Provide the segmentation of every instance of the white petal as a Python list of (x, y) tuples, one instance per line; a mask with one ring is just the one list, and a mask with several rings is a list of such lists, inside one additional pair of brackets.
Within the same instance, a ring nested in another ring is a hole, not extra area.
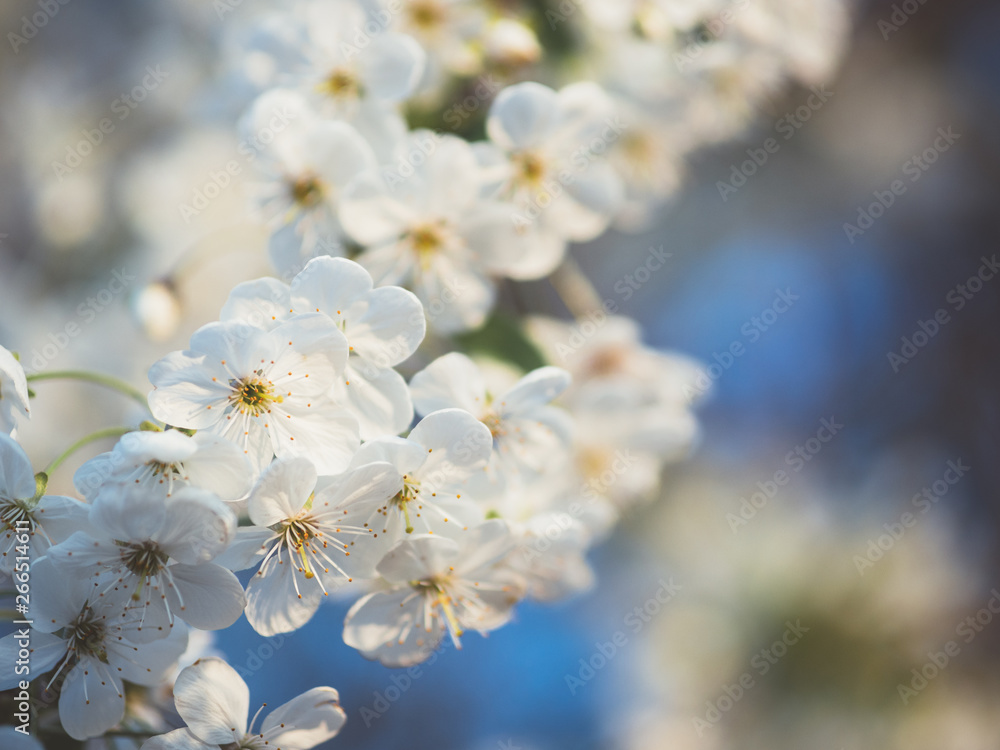
[(197, 453), (190, 459), (184, 463), (185, 479), (196, 487), (211, 492), (226, 502), (234, 502), (248, 493), (252, 485), (252, 467), (242, 450), (235, 444), (216, 435), (201, 432), (192, 437), (197, 446)]
[[(31, 582), (35, 595), (31, 601), (31, 611), (35, 629), (45, 632), (53, 632), (71, 623), (80, 613), (87, 599), (88, 592), (74, 573), (56, 565), (51, 557), (38, 559), (31, 567)], [(75, 539), (83, 546), (92, 547), (94, 540), (81, 531), (63, 544), (68, 544)]]
[(111, 639), (105, 643), (109, 662), (121, 679), (140, 685), (151, 687), (161, 684), (169, 672), (174, 671), (178, 660), (187, 648), (188, 642), (188, 628), (180, 625), (171, 629), (167, 636), (148, 643), (138, 644), (134, 648), (132, 642)]
[(376, 566), (377, 573), (392, 583), (405, 583), (415, 580), (426, 580), (445, 572), (456, 563), (459, 553), (459, 545), (454, 541), (444, 537), (429, 535), (411, 535), (397, 543)]
[(274, 278), (263, 278), (244, 282), (233, 288), (220, 313), (220, 321), (238, 322), (267, 330), (274, 328), (289, 315), (290, 297), (288, 285)]
[(176, 588), (168, 588), (167, 597), (172, 612), (192, 626), (201, 630), (220, 630), (233, 624), (243, 612), (246, 605), (246, 598), (241, 584), (233, 573), (212, 562), (200, 565), (175, 564), (168, 568)]
[(542, 144), (557, 124), (557, 94), (551, 89), (535, 82), (526, 82), (507, 87), (498, 94), (492, 105), (487, 122), (487, 130), (491, 140), (505, 150), (533, 148)]
[(166, 503), (164, 497), (138, 486), (130, 485), (106, 485), (97, 496), (90, 508), (89, 519), (91, 524), (113, 538), (122, 541), (139, 541), (149, 539), (161, 529), (166, 519)]
[(334, 474), (343, 470), (349, 463), (360, 442), (358, 421), (356, 417), (345, 409), (331, 401), (312, 401), (307, 404), (289, 399), (282, 406), (280, 414), (276, 414), (271, 426), (272, 443), (275, 453), (279, 458), (306, 457), (314, 464), (317, 472), (322, 475)]
[(351, 608), (345, 618), (343, 638), (346, 644), (358, 650), (367, 658), (376, 659), (387, 667), (406, 667), (425, 661), (437, 647), (445, 632), (441, 617), (431, 617), (426, 624), (424, 614), (425, 605), (423, 596), (415, 593), (411, 587), (405, 586), (397, 590), (372, 593), (358, 600)]
[(99, 736), (120, 722), (124, 716), (125, 703), (122, 685), (116, 676), (112, 675), (110, 668), (92, 657), (86, 656), (70, 672), (62, 687), (59, 702), (59, 714), (61, 723), (67, 734), (75, 739), (80, 740)]
[(338, 692), (331, 687), (315, 687), (277, 708), (264, 719), (260, 732), (267, 734), (271, 744), (289, 750), (307, 750), (328, 740), (339, 732), (346, 720), (346, 714), (340, 706)]
[(177, 491), (167, 503), (166, 517), (163, 526), (154, 538), (163, 550), (178, 562), (193, 565), (210, 561), (227, 546), (235, 533), (236, 520), (232, 510), (210, 493), (190, 486)]
[(351, 321), (349, 341), (354, 350), (365, 362), (380, 368), (387, 368), (398, 364), (408, 358), (419, 346), (425, 337), (426, 324), (423, 307), (415, 295), (403, 288), (390, 286), (373, 290), (367, 297), (367, 310), (358, 318)]
[(358, 242), (364, 245), (374, 245), (396, 239), (418, 218), (415, 212), (390, 191), (380, 173), (373, 171), (360, 174), (346, 187), (341, 196), (339, 211), (340, 220), (346, 232)]
[(352, 460), (351, 468), (356, 468), (375, 462), (387, 462), (393, 465), (399, 474), (409, 474), (415, 472), (426, 460), (426, 452), (422, 446), (405, 438), (390, 436), (385, 436), (368, 441), (362, 445)]
[(549, 403), (563, 393), (571, 383), (571, 376), (567, 371), (557, 367), (547, 366), (532, 371), (523, 377), (511, 388), (498, 398), (498, 411), (501, 415), (516, 414), (525, 414), (538, 407)]
[(256, 526), (267, 527), (296, 516), (308, 500), (316, 486), (317, 472), (311, 461), (300, 457), (295, 457), (274, 461), (261, 476), (251, 493), (248, 503), (248, 511), (251, 519)]
[(480, 573), (500, 560), (512, 550), (516, 542), (507, 523), (500, 519), (491, 519), (470, 530), (469, 534), (464, 537), (459, 561), (454, 567), (464, 575)]
[(438, 410), (455, 407), (466, 410), (476, 416), (480, 415), (486, 408), (486, 384), (478, 367), (466, 356), (460, 353), (454, 352), (436, 359), (424, 369), (413, 376), (410, 385), (415, 407), (418, 413), (425, 415)]
[(217, 750), (218, 745), (205, 743), (200, 740), (187, 728), (181, 728), (146, 740), (139, 750)]
[(282, 548), (280, 557), (276, 554), (250, 579), (246, 590), (247, 602), (245, 613), (248, 621), (257, 633), (266, 637), (294, 631), (306, 624), (318, 609), (323, 593), (315, 580), (307, 580), (298, 569), (299, 561), (290, 554), (288, 550)]
[(216, 744), (226, 744), (240, 740), (246, 734), (249, 705), (249, 689), (234, 669), (219, 658), (200, 659), (180, 672), (175, 682), (173, 690), (177, 711), (193, 733), (204, 742)]
[(472, 471), (483, 467), (488, 461), (493, 448), (493, 437), (488, 428), (471, 414), (461, 409), (444, 409), (431, 413), (418, 423), (410, 433), (408, 439), (428, 449), (427, 462), (419, 472), (422, 477), (431, 474), (437, 469), (451, 475), (453, 480), (464, 478)]
[(244, 526), (237, 528), (235, 537), (226, 550), (214, 558), (213, 563), (224, 567), (232, 571), (242, 571), (253, 567), (262, 561), (267, 552), (279, 536), (271, 529), (254, 526)]
[(411, 95), (422, 75), (426, 56), (421, 46), (410, 36), (389, 32), (375, 37), (359, 57), (360, 74), (367, 93), (375, 99), (387, 101), (397, 101)]
[[(53, 667), (67, 652), (67, 645), (64, 640), (51, 634), (32, 630), (30, 634), (30, 662), (31, 676), (43, 674)], [(25, 676), (17, 675), (16, 664), (21, 646), (16, 633), (12, 633), (0, 639), (0, 690), (8, 690), (16, 687)], [(31, 612), (34, 616), (34, 606)]]
[(378, 369), (366, 367), (364, 362), (353, 359), (349, 364), (342, 381), (338, 381), (333, 390), (334, 398), (351, 412), (358, 422), (361, 439), (368, 440), (387, 435), (395, 435), (403, 431), (411, 424), (413, 416), (413, 406), (408, 386), (402, 376), (393, 369)]
[(10, 499), (31, 499), (35, 493), (35, 486), (34, 473), (30, 462), (26, 454), (19, 444), (6, 435), (0, 433), (0, 497)]

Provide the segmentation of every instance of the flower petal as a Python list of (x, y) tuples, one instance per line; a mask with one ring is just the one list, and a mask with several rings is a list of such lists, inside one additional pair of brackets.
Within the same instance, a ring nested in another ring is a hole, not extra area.
[(249, 705), (249, 690), (243, 680), (233, 668), (219, 658), (200, 659), (180, 672), (175, 682), (173, 690), (177, 711), (195, 736), (207, 743), (222, 745), (238, 741), (246, 734)]

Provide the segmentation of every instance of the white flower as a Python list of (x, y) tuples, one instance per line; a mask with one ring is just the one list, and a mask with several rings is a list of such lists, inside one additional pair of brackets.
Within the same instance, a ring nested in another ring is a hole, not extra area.
[(136, 431), (125, 434), (112, 450), (84, 463), (74, 475), (75, 488), (91, 502), (105, 485), (130, 484), (147, 494), (168, 497), (177, 489), (192, 486), (209, 491), (227, 503), (237, 501), (249, 491), (252, 485), (252, 468), (242, 450), (232, 442), (208, 433), (201, 433), (191, 436), (177, 430), (160, 431)]
[(90, 520), (94, 528), (90, 533), (79, 531), (49, 550), (49, 556), (58, 567), (90, 580), (91, 600), (103, 598), (119, 604), (119, 612), (142, 614), (134, 637), (147, 640), (165, 637), (177, 617), (202, 630), (214, 630), (230, 626), (242, 613), (245, 603), (242, 587), (231, 572), (210, 561), (227, 547), (235, 532), (236, 520), (231, 510), (213, 495), (190, 486), (177, 491), (169, 499), (126, 485), (106, 488), (91, 505)]
[(355, 552), (363, 559), (372, 558), (372, 567), (400, 539), (413, 532), (454, 534), (483, 521), (488, 508), (469, 497), (466, 484), (472, 475), (483, 472), (492, 454), (493, 439), (489, 429), (470, 414), (460, 409), (445, 409), (433, 413), (421, 420), (405, 438), (393, 437), (381, 438), (365, 443), (355, 456), (352, 465), (359, 466), (374, 462), (389, 462), (398, 472), (399, 483), (390, 501), (373, 508), (363, 524), (378, 533)]
[[(36, 498), (37, 488), (31, 464), (23, 449), (10, 437), (0, 433), (0, 521), (3, 535), (0, 541), (0, 572), (11, 575), (16, 567), (18, 557), (26, 557), (31, 561), (46, 554), (51, 545), (63, 540), (86, 524), (90, 507), (73, 498), (51, 495)], [(17, 537), (25, 535), (28, 539), (26, 555), (17, 548), (22, 546)]]
[(263, 328), (271, 328), (297, 312), (322, 313), (331, 318), (347, 339), (349, 355), (342, 375), (335, 379), (332, 394), (335, 400), (353, 413), (359, 421), (361, 438), (367, 440), (382, 435), (394, 435), (406, 429), (412, 421), (413, 408), (406, 382), (392, 367), (412, 356), (424, 338), (426, 326), (423, 309), (418, 299), (407, 290), (393, 286), (373, 287), (371, 276), (358, 264), (342, 258), (321, 257), (311, 260), (292, 281), (290, 288), (277, 280), (263, 279), (238, 285), (231, 293), (221, 313), (222, 320), (248, 322)]
[(336, 116), (349, 118), (356, 113), (363, 102), (393, 103), (401, 101), (413, 93), (421, 79), (426, 55), (413, 37), (385, 30), (385, 24), (371, 18), (358, 0), (318, 0), (304, 5), (303, 21), (307, 38), (303, 52), (308, 61), (308, 70), (301, 75), (304, 85), (319, 98), (325, 111)]
[(506, 522), (496, 519), (485, 522), (462, 536), (461, 543), (440, 535), (414, 535), (401, 540), (378, 565), (377, 571), (386, 581), (389, 588), (371, 593), (356, 602), (345, 618), (344, 641), (368, 658), (376, 659), (386, 666), (409, 666), (427, 659), (448, 631), (456, 647), (460, 647), (459, 638), (467, 628), (485, 632), (499, 628), (511, 618), (513, 605), (521, 598), (521, 589), (509, 572), (495, 566), (511, 551), (514, 541)]
[(314, 688), (283, 704), (266, 715), (258, 731), (252, 730), (256, 715), (248, 727), (249, 689), (237, 672), (221, 659), (200, 659), (177, 676), (173, 690), (177, 710), (187, 727), (147, 740), (140, 750), (216, 750), (220, 747), (236, 747), (248, 750), (308, 750), (330, 739), (338, 733), (346, 720), (346, 713), (340, 708), (338, 692), (329, 686)]
[(265, 178), (256, 185), (255, 195), (261, 211), (271, 230), (270, 251), (272, 261), (279, 272), (296, 271), (311, 257), (335, 253), (344, 237), (336, 214), (340, 191), (357, 174), (376, 165), (375, 154), (366, 139), (347, 122), (321, 119), (299, 92), (283, 89), (272, 89), (257, 99), (241, 123), (248, 141), (255, 142), (261, 133), (273, 133), (273, 138), (256, 156), (255, 163)]
[(518, 546), (508, 555), (507, 564), (523, 578), (527, 585), (526, 596), (541, 601), (554, 601), (589, 589), (594, 584), (594, 574), (585, 558), (585, 553), (592, 540), (587, 528), (581, 521), (564, 512), (549, 512), (536, 515), (526, 522), (513, 527)]
[[(59, 715), (63, 728), (72, 738), (80, 740), (101, 735), (122, 720), (125, 710), (123, 681), (153, 687), (163, 678), (186, 647), (187, 631), (182, 627), (172, 632), (168, 638), (147, 644), (134, 637), (140, 618), (135, 611), (122, 618), (118, 609), (93, 596), (89, 586), (59, 569), (46, 557), (32, 565), (32, 630), (30, 634), (31, 674), (36, 676), (57, 668), (49, 684), (65, 673), (59, 700)], [(15, 674), (15, 663), (18, 658), (18, 632), (0, 639), (0, 690), (12, 688), (23, 678)]]
[(611, 99), (598, 85), (587, 82), (569, 85), (558, 92), (532, 81), (507, 87), (498, 94), (491, 107), (487, 123), (491, 144), (477, 144), (477, 155), (490, 176), (499, 197), (512, 203), (511, 216), (529, 249), (508, 275), (525, 280), (550, 274), (564, 257), (566, 240), (583, 241), (594, 239), (607, 228), (622, 198), (620, 179), (602, 156), (628, 127), (616, 115)]
[(323, 597), (357, 577), (371, 577), (373, 572), (354, 561), (353, 552), (367, 542), (373, 531), (364, 521), (393, 496), (401, 482), (393, 467), (386, 463), (372, 463), (318, 482), (315, 469), (309, 461), (301, 458), (275, 462), (264, 473), (251, 494), (248, 504), (249, 516), (255, 527), (242, 527), (233, 546), (220, 560), (236, 569), (246, 568), (262, 560), (261, 567), (247, 585), (246, 618), (259, 634), (269, 636), (298, 629), (314, 615)]
[(210, 323), (192, 334), (190, 350), (172, 353), (152, 366), (148, 377), (155, 387), (149, 397), (151, 412), (158, 419), (175, 426), (206, 431), (227, 438), (241, 447), (259, 471), (274, 457), (306, 455), (326, 474), (344, 469), (359, 444), (357, 420), (328, 395), (337, 377), (345, 370), (349, 344), (329, 317), (316, 313), (296, 316), (267, 331), (238, 322)]
[(541, 473), (567, 451), (572, 438), (572, 424), (567, 412), (548, 404), (570, 385), (570, 374), (560, 368), (548, 366), (531, 371), (510, 387), (498, 393), (491, 392), (481, 369), (467, 356), (457, 352), (442, 356), (412, 377), (411, 390), (417, 412), (425, 415), (444, 408), (458, 408), (469, 412), (487, 426), (493, 437), (493, 465), (505, 473)]
[(406, 162), (392, 170), (367, 172), (360, 175), (345, 189), (341, 202), (341, 221), (349, 236), (367, 248), (357, 260), (370, 271), (377, 284), (399, 284), (412, 289), (427, 308), (431, 324), (438, 331), (451, 332), (479, 327), (494, 304), (495, 290), (491, 275), (506, 275), (521, 262), (527, 247), (520, 241), (508, 205), (480, 198), (482, 180), (473, 150), (465, 141), (452, 135), (438, 136), (426, 131), (415, 131), (410, 137), (410, 152), (421, 155), (420, 161)]
[[(470, 76), (478, 72), (482, 64), (481, 39), (488, 11), (478, 0), (402, 0), (402, 9), (394, 15), (400, 29), (416, 38), (422, 45), (428, 56), (430, 78), (434, 84), (443, 84), (448, 80), (443, 73), (448, 72), (458, 75)], [(383, 4), (389, 8), (394, 4), (390, 1)]]
[(13, 436), (16, 429), (16, 417), (23, 416), (30, 419), (29, 395), (26, 377), (22, 366), (9, 350), (0, 345), (0, 433)]

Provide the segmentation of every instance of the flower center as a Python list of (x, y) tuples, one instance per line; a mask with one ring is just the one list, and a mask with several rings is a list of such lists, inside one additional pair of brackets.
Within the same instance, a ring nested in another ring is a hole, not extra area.
[(418, 30), (426, 33), (434, 30), (443, 24), (446, 18), (446, 9), (442, 3), (437, 0), (416, 0), (409, 5), (408, 12), (412, 25)]
[(514, 169), (514, 179), (516, 183), (524, 186), (535, 187), (539, 185), (546, 173), (546, 164), (544, 159), (534, 152), (526, 151), (515, 155), (512, 160)]
[(499, 415), (491, 411), (482, 416), (480, 420), (490, 431), (494, 439), (495, 440), (505, 434), (505, 431), (502, 420)]
[(104, 645), (106, 634), (106, 627), (103, 621), (96, 616), (88, 605), (67, 628), (68, 651), (78, 656), (88, 656), (96, 658), (101, 662), (108, 663), (107, 652)]
[(320, 85), (320, 90), (336, 98), (360, 95), (360, 83), (353, 71), (347, 68), (335, 68)]
[(271, 402), (282, 403), (283, 397), (274, 393), (274, 385), (269, 381), (263, 381), (261, 372), (257, 371), (254, 376), (230, 380), (230, 386), (233, 391), (229, 398), (229, 402), (242, 414), (250, 414), (255, 417), (269, 410)]
[(291, 196), (295, 203), (304, 208), (310, 208), (315, 206), (323, 200), (324, 194), (324, 189), (322, 183), (315, 177), (311, 175), (304, 175), (293, 180), (290, 185), (290, 190)]
[(403, 488), (389, 501), (394, 505), (401, 510), (404, 515), (406, 526), (406, 533), (412, 533), (414, 530), (411, 519), (409, 509), (409, 503), (417, 499), (420, 492), (420, 483), (407, 475), (403, 475)]
[[(286, 547), (298, 554), (302, 562), (302, 571), (307, 579), (312, 579), (315, 575), (311, 568), (306, 551), (312, 552), (311, 545), (311, 540), (323, 536), (318, 524), (308, 510), (297, 517), (283, 522), (279, 528), (279, 532)], [(322, 547), (326, 543), (320, 542)]]
[[(2, 500), (0, 503), (0, 520), (7, 529), (18, 532), (33, 532), (36, 525), (27, 501), (23, 500)], [(17, 525), (26, 521), (27, 527)]]
[(122, 549), (120, 555), (123, 564), (129, 572), (142, 579), (158, 575), (166, 565), (169, 556), (161, 550), (158, 544), (152, 541), (147, 541), (140, 543), (134, 543), (115, 541)]
[(430, 266), (433, 256), (447, 247), (452, 240), (446, 220), (438, 220), (417, 225), (410, 229), (404, 238), (409, 244), (417, 258), (417, 262), (422, 270), (427, 270)]

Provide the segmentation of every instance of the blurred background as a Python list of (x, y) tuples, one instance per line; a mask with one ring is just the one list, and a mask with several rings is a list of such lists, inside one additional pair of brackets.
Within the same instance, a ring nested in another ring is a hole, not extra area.
[[(414, 674), (370, 664), (340, 640), (345, 603), (328, 606), (303, 630), (265, 642), (241, 620), (215, 643), (247, 678), (254, 701), (282, 702), (313, 683), (337, 686), (350, 721), (330, 748), (720, 750), (995, 749), (1000, 741), (1000, 547), (1000, 464), (995, 455), (1000, 422), (1000, 279), (993, 278), (1000, 247), (1000, 7), (986, 0), (861, 3), (839, 72), (821, 92), (796, 87), (771, 96), (739, 140), (694, 154), (682, 189), (654, 226), (640, 235), (612, 233), (573, 252), (603, 297), (643, 323), (649, 344), (690, 354), (711, 367), (701, 441), (688, 461), (670, 469), (661, 499), (633, 512), (594, 556), (598, 585), (584, 596), (554, 606), (522, 605), (514, 625), (441, 654)], [(119, 373), (144, 387), (147, 363), (184, 344), (193, 329), (215, 316), (233, 283), (269, 273), (263, 231), (239, 220), (245, 199), (237, 178), (198, 214), (183, 219), (179, 210), (238, 152), (233, 126), (246, 98), (226, 64), (233, 40), (209, 2), (132, 3), (68, 2), (16, 54), (5, 48), (0, 66), (0, 343), (20, 352), (27, 369), (83, 367)], [(33, 420), (19, 435), (36, 464), (78, 432), (131, 416), (115, 396), (63, 383), (39, 383)], [(719, 189), (790, 120), (799, 124), (743, 185)], [(651, 283), (634, 288), (628, 280), (656, 247), (671, 255)], [(541, 282), (520, 291), (533, 311), (565, 313)], [(17, 30), (35, 4), (11, 0), (0, 7), (0, 30)], [(114, 126), (78, 161), (68, 152), (105, 116)], [(146, 286), (179, 266), (184, 266), (182, 294)], [(140, 322), (170, 319), (175, 325), (144, 331)], [(913, 9), (902, 25), (891, 20), (901, 4)], [(70, 465), (52, 488), (69, 492)], [(887, 199), (897, 179), (906, 190)]]

